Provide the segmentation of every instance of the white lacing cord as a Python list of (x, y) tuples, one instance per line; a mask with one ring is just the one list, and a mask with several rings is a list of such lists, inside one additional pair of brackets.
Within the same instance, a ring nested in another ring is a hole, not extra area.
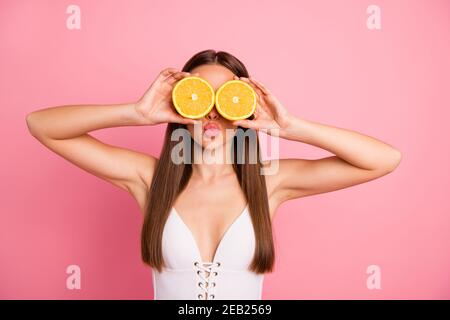
[[(218, 275), (218, 272), (213, 270), (214, 267), (219, 267), (221, 262), (212, 263), (214, 262), (204, 262), (200, 263), (196, 261), (193, 265), (200, 270), (197, 270), (197, 275), (204, 281), (197, 284), (204, 292), (204, 294), (200, 294), (196, 297), (200, 300), (203, 299), (207, 300), (208, 298), (212, 299), (216, 298), (214, 294), (210, 294), (209, 290), (213, 287), (215, 287), (216, 283), (211, 281), (211, 275), (216, 276)], [(208, 276), (204, 276), (204, 274), (208, 273), (210, 274)]]

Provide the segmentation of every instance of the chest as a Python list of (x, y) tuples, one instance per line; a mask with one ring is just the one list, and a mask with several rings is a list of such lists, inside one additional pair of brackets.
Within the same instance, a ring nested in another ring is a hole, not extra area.
[(174, 269), (188, 269), (192, 268), (194, 262), (220, 262), (225, 269), (239, 270), (246, 269), (252, 259), (255, 248), (255, 239), (253, 226), (249, 212), (246, 206), (233, 222), (231, 222), (215, 244), (210, 238), (202, 239), (199, 235), (192, 232), (189, 227), (182, 219), (174, 207), (173, 207), (165, 224), (162, 243), (164, 260), (168, 263), (168, 267)]
[[(234, 234), (243, 221), (245, 221), (243, 232), (251, 232), (251, 241), (253, 241), (253, 228), (246, 198), (236, 178), (234, 177), (230, 179), (226, 179), (215, 185), (207, 185), (203, 183), (197, 183), (193, 179), (188, 185), (179, 195), (173, 205), (172, 214), (176, 219), (182, 232), (187, 234), (199, 255), (202, 261), (213, 261), (221, 243), (229, 237), (228, 233)], [(269, 198), (269, 209), (271, 216), (275, 209)], [(242, 218), (245, 214), (246, 218)]]
[(238, 198), (235, 194), (234, 199), (225, 197), (205, 197), (194, 202), (183, 198), (177, 199), (172, 210), (172, 215), (179, 220), (181, 231), (189, 234), (193, 240), (192, 243), (199, 252), (202, 261), (213, 261), (216, 252), (219, 246), (227, 234), (242, 217), (247, 212), (247, 204), (243, 196)]

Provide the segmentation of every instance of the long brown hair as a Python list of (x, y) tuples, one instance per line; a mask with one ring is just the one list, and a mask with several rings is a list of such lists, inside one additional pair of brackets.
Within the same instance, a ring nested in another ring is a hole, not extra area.
[[(172, 149), (179, 142), (171, 140), (172, 132), (179, 128), (186, 128), (185, 124), (169, 123), (166, 130), (162, 151), (156, 166), (147, 198), (146, 211), (141, 236), (141, 253), (143, 261), (160, 272), (165, 265), (162, 253), (162, 237), (165, 223), (176, 199), (186, 186), (192, 174), (192, 162), (177, 164), (171, 160)], [(256, 163), (250, 163), (237, 159), (237, 135), (233, 136), (232, 146), (234, 158), (233, 167), (247, 202), (255, 234), (255, 251), (249, 270), (259, 273), (272, 272), (274, 264), (275, 256), (265, 177), (261, 172), (262, 165), (260, 157), (260, 149), (258, 136), (256, 133)], [(189, 72), (199, 65), (210, 64), (219, 64), (226, 67), (239, 77), (249, 77), (249, 73), (243, 63), (232, 55), (223, 51), (205, 50), (196, 54), (186, 62), (181, 71)], [(250, 149), (250, 143), (245, 143), (243, 152), (245, 159), (249, 159)], [(241, 131), (254, 130), (238, 127)]]

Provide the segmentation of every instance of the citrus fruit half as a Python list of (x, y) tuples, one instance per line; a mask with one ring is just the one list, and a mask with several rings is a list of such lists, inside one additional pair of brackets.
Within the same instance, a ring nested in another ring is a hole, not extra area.
[(201, 118), (210, 112), (214, 105), (214, 91), (210, 84), (202, 78), (194, 76), (183, 78), (183, 79), (177, 82), (172, 91), (172, 99), (174, 106), (178, 113), (184, 117), (194, 119)]
[(215, 99), (216, 110), (225, 118), (229, 120), (239, 120), (247, 118), (253, 114), (256, 108), (256, 94), (252, 87), (244, 81), (238, 80), (231, 80), (224, 83), (217, 91)]

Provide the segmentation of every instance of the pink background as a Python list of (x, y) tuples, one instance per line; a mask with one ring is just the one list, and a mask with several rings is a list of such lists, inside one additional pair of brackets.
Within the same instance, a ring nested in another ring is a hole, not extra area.
[[(212, 1), (3, 1), (0, 5), (0, 133), (1, 139), (0, 176), (0, 298), (123, 299), (153, 299), (151, 269), (141, 263), (139, 246), (141, 219), (137, 205), (127, 193), (79, 169), (43, 147), (27, 131), (25, 116), (28, 112), (48, 106), (71, 104), (103, 104), (129, 102), (138, 99), (161, 69), (169, 66), (181, 68), (185, 61), (198, 51), (210, 48), (232, 52), (245, 63), (253, 76), (267, 85), (292, 113), (307, 119), (355, 130), (378, 138), (400, 148), (404, 160), (395, 172), (377, 180), (347, 189), (292, 201), (281, 206), (275, 219), (276, 271), (265, 276), (263, 299), (415, 299), (450, 299), (450, 206), (448, 196), (450, 185), (449, 113), (450, 101), (450, 1), (444, 1)], [(94, 135), (107, 142), (159, 155), (165, 125), (153, 127), (129, 127), (96, 131)], [(281, 157), (315, 158), (330, 155), (326, 151), (300, 143), (281, 141)], [(78, 264), (82, 271), (81, 290), (66, 290), (66, 266)], [(81, 6), (81, 30), (67, 30), (65, 9), (72, 3)], [(366, 9), (371, 3), (381, 7), (382, 30), (367, 30)], [(381, 267), (381, 290), (370, 290), (366, 287), (367, 267), (373, 264)]]

